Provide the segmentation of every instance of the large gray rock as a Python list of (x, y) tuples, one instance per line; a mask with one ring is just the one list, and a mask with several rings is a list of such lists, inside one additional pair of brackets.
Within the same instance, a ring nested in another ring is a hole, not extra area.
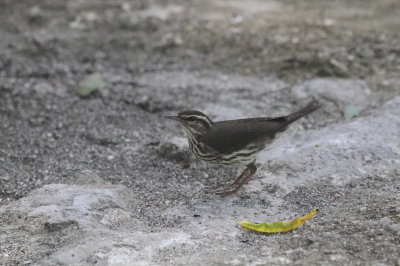
[[(27, 255), (27, 263), (46, 261), (51, 264), (58, 262), (69, 264), (84, 261), (90, 256), (94, 246), (98, 245), (102, 246), (99, 236), (107, 234), (113, 227), (130, 219), (129, 206), (132, 196), (125, 187), (118, 185), (77, 185), (53, 184), (32, 191), (29, 196), (23, 198), (11, 205), (0, 207), (0, 218), (2, 223), (7, 225), (3, 227), (0, 241), (2, 248), (4, 263), (9, 264), (16, 263), (14, 257)], [(43, 261), (43, 254), (52, 255)], [(93, 243), (89, 239), (97, 239)], [(82, 246), (82, 242), (89, 242)]]
[[(321, 129), (295, 133), (291, 135), (282, 134), (282, 137), (275, 142), (259, 158), (269, 162), (269, 168), (273, 169), (281, 180), (289, 178), (288, 185), (293, 186), (304, 183), (306, 179), (315, 179), (315, 175), (323, 176), (331, 178), (332, 182), (337, 185), (343, 185), (355, 179), (364, 178), (368, 176), (378, 176), (385, 178), (393, 179), (400, 168), (400, 141), (399, 137), (400, 123), (400, 98), (398, 97), (383, 105), (380, 109), (368, 110), (368, 115), (353, 119), (347, 122), (332, 125)], [(282, 168), (282, 164), (287, 166)], [(265, 172), (269, 172), (268, 167)]]
[(368, 106), (369, 98), (371, 95), (371, 91), (368, 87), (365, 81), (360, 80), (356, 80), (325, 78), (319, 78), (317, 79), (313, 79), (302, 83), (292, 88), (292, 92), (296, 98), (307, 98), (311, 95), (321, 98), (327, 101), (335, 102), (337, 104), (342, 105), (353, 104), (360, 108), (364, 108)]
[(347, 118), (358, 115), (358, 114), (369, 106), (373, 100), (371, 91), (366, 82), (362, 80), (356, 80), (332, 78), (315, 78), (317, 79), (312, 79), (295, 86), (291, 89), (292, 95), (297, 99), (301, 100), (310, 98), (310, 96), (316, 97), (324, 106), (326, 110), (330, 110), (330, 113), (323, 118), (328, 122), (336, 121), (343, 117)]

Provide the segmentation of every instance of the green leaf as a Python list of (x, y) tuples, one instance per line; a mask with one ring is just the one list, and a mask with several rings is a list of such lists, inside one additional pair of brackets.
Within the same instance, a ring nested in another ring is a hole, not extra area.
[(360, 111), (358, 108), (352, 105), (348, 105), (345, 107), (344, 114), (345, 118), (351, 118), (358, 115)]
[(99, 73), (95, 73), (88, 76), (83, 80), (80, 82), (77, 90), (77, 94), (82, 97), (85, 97), (89, 95), (95, 91), (103, 88), (107, 85), (100, 74)]

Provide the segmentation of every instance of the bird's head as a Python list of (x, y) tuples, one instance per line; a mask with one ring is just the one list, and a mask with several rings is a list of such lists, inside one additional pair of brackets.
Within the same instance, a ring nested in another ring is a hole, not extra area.
[(177, 114), (179, 115), (173, 116), (165, 116), (165, 118), (175, 120), (181, 123), (184, 127), (188, 134), (196, 135), (198, 134), (202, 135), (201, 134), (208, 129), (213, 125), (213, 123), (206, 115), (201, 112), (194, 110), (185, 110), (187, 111), (182, 111)]

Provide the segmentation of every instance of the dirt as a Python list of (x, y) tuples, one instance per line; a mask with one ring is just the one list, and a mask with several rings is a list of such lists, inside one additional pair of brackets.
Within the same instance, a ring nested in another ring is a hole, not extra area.
[[(193, 1), (101, 1), (1, 0), (0, 9), (0, 206), (11, 205), (43, 185), (59, 183), (73, 184), (82, 171), (91, 170), (108, 183), (125, 185), (139, 200), (148, 226), (179, 229), (186, 220), (178, 214), (161, 219), (158, 215), (166, 208), (173, 209), (182, 205), (186, 212), (204, 200), (211, 209), (223, 201), (215, 198), (213, 191), (230, 181), (239, 170), (206, 164), (191, 157), (184, 148), (183, 132), (181, 128), (164, 120), (163, 116), (188, 108), (196, 108), (206, 111), (214, 120), (262, 115), (282, 115), (301, 107), (307, 100), (300, 97), (296, 90), (311, 80), (355, 81), (356, 93), (350, 94), (354, 100), (343, 94), (304, 89), (316, 93), (325, 107), (320, 113), (296, 124), (287, 136), (296, 136), (296, 130), (318, 130), (348, 121), (344, 114), (345, 107), (363, 99), (359, 104), (360, 116), (367, 115), (400, 94), (400, 17), (400, 2), (395, 0), (319, 1)], [(263, 248), (256, 249), (258, 243), (268, 244), (269, 238), (258, 235), (245, 235), (232, 238), (243, 244), (223, 247), (241, 248), (247, 243), (255, 249), (255, 253), (239, 261), (243, 264), (256, 263), (259, 258), (270, 258), (269, 262), (279, 264), (291, 263), (306, 264), (331, 263), (399, 265), (399, 230), (390, 229), (394, 238), (382, 240), (381, 236), (390, 237), (388, 232), (369, 232), (367, 223), (359, 227), (349, 216), (360, 214), (343, 206), (354, 202), (369, 202), (369, 193), (386, 188), (373, 208), (360, 215), (371, 220), (373, 227), (385, 226), (384, 218), (389, 216), (398, 226), (398, 172), (393, 171), (393, 181), (364, 176), (360, 180), (338, 185), (329, 178), (305, 184), (302, 179), (289, 189), (281, 188), (271, 181), (267, 186), (273, 193), (277, 189), (280, 199), (272, 199), (292, 206), (280, 216), (276, 208), (273, 214), (276, 219), (310, 210), (321, 199), (341, 197), (340, 207), (345, 211), (344, 218), (329, 220), (335, 209), (335, 199), (329, 208), (332, 212), (322, 216), (320, 222), (325, 231), (323, 239), (316, 233), (306, 239), (294, 240), (288, 235), (273, 236), (273, 247), (282, 246), (294, 252), (289, 254), (283, 250), (276, 257)], [(92, 73), (100, 73), (108, 86), (83, 99), (76, 92), (79, 82)], [(225, 203), (232, 209), (256, 202), (258, 207), (268, 208), (268, 200), (255, 198), (241, 201), (237, 199)], [(34, 256), (19, 255), (13, 261), (0, 256), (0, 263), (21, 263), (26, 260), (36, 263), (48, 255)], [(274, 173), (296, 172), (281, 162), (260, 162)], [(169, 249), (163, 249), (165, 261), (160, 257), (153, 258), (153, 263), (168, 264)], [(337, 242), (350, 231), (358, 233), (345, 244)], [(336, 257), (332, 252), (336, 249), (351, 250)], [(210, 263), (223, 263), (214, 257), (208, 257)], [(188, 260), (176, 260), (184, 265)], [(360, 192), (359, 199), (352, 198)], [(297, 245), (304, 249), (295, 251)], [(226, 251), (224, 257), (233, 255)], [(212, 248), (208, 242), (203, 245)]]

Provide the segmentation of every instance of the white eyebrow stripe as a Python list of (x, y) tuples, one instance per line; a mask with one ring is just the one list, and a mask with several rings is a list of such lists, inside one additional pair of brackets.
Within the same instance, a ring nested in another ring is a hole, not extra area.
[(180, 116), (184, 119), (188, 119), (192, 117), (196, 118), (196, 119), (204, 121), (207, 125), (211, 125), (212, 122), (206, 117), (205, 116), (195, 115), (182, 115), (184, 116)]
[(206, 124), (210, 125), (211, 123), (211, 121), (205, 117), (203, 116), (197, 116), (196, 115), (197, 119), (204, 121)]

